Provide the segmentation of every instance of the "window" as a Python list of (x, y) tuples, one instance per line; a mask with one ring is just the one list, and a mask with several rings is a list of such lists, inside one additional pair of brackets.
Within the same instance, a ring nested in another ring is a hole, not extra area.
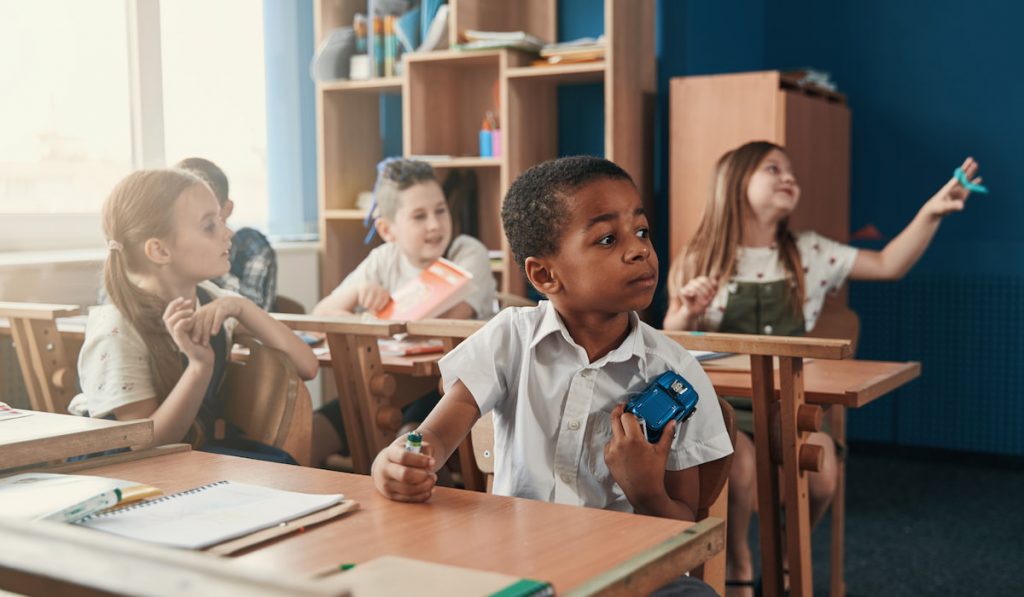
[(160, 3), (165, 156), (169, 164), (190, 156), (204, 157), (218, 164), (228, 176), (235, 209), (230, 222), (233, 227), (249, 226), (264, 227), (267, 211), (267, 142), (262, 3), (249, 0), (173, 0)]
[(5, 75), (0, 99), (0, 213), (96, 213), (113, 186), (132, 166), (126, 19), (125, 0), (23, 2), (14, 0), (0, 0), (0, 71)]
[[(227, 174), (236, 206), (231, 225), (265, 227), (267, 217), (266, 94), (263, 37), (263, 3), (249, 0), (89, 0), (0, 0), (0, 72), (4, 73), (4, 89), (0, 96), (0, 228), (19, 232), (16, 243), (0, 231), (0, 251), (97, 246), (96, 215), (113, 186), (135, 167), (170, 165), (186, 156), (203, 156), (219, 164)], [(57, 231), (46, 225), (53, 222), (71, 223)], [(141, 39), (140, 50), (132, 49), (132, 39)], [(78, 226), (73, 214), (83, 214)], [(37, 232), (24, 228), (43, 225)]]

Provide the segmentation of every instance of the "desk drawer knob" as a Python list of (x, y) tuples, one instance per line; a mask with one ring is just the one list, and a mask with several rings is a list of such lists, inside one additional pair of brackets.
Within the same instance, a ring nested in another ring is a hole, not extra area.
[(803, 432), (815, 432), (820, 431), (823, 421), (823, 411), (821, 407), (816, 405), (803, 404), (799, 407), (797, 415), (797, 428)]
[(395, 394), (397, 387), (397, 382), (394, 376), (386, 373), (379, 373), (372, 376), (369, 383), (370, 390), (375, 396), (383, 398), (389, 398)]
[(799, 466), (801, 470), (813, 472), (819, 472), (823, 464), (824, 450), (821, 446), (812, 444), (805, 444), (800, 447), (799, 460)]
[(395, 432), (402, 426), (402, 414), (400, 409), (392, 406), (385, 406), (378, 410), (376, 416), (376, 422), (379, 428), (386, 432)]

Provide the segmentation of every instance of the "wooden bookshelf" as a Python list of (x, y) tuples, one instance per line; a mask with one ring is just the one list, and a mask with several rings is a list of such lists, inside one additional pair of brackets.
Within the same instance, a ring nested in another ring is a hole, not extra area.
[[(617, 162), (633, 176), (646, 202), (651, 205), (652, 99), (655, 92), (654, 33), (654, 0), (604, 0), (605, 37), (608, 44), (605, 61), (551, 66), (530, 66), (537, 56), (513, 50), (466, 51), (450, 50), (404, 55), (402, 77), (322, 83), (317, 86), (317, 113), (322, 274), (321, 291), (328, 294), (373, 248), (364, 244), (363, 211), (355, 208), (357, 194), (373, 188), (377, 162), (384, 158), (380, 127), (381, 96), (400, 94), (402, 105), (402, 149), (405, 156), (425, 156), (443, 181), (454, 170), (470, 170), (476, 175), (478, 236), (489, 249), (503, 251), (503, 261), (492, 265), (501, 291), (525, 295), (527, 284), (512, 259), (500, 222), (500, 204), (511, 182), (530, 166), (558, 156), (557, 90), (562, 85), (601, 83), (604, 89), (604, 156)], [(464, 30), (524, 31), (547, 41), (557, 41), (557, 0), (449, 0), (450, 43), (460, 43)], [(366, 13), (367, 0), (315, 0), (317, 44), (332, 28), (350, 25), (356, 12)], [(479, 129), (488, 109), (499, 118), (502, 137), (500, 157), (479, 157)]]

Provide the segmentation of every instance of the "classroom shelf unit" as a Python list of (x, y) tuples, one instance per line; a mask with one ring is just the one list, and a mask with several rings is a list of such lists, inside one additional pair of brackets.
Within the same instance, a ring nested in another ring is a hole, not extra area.
[[(381, 134), (381, 96), (401, 95), (402, 153), (410, 157), (421, 156), (433, 165), (441, 182), (455, 170), (474, 172), (477, 186), (476, 212), (478, 237), (490, 250), (501, 252), (502, 260), (493, 266), (501, 291), (524, 295), (527, 285), (512, 258), (500, 224), (500, 204), (510, 183), (530, 166), (558, 156), (558, 121), (557, 92), (560, 85), (603, 83), (604, 92), (604, 122), (593, 124), (605, 128), (604, 156), (616, 162), (633, 176), (649, 208), (651, 204), (652, 107), (655, 90), (654, 35), (654, 0), (604, 0), (606, 58), (600, 62), (552, 66), (530, 66), (535, 56), (514, 50), (468, 51), (448, 50), (404, 55), (402, 76), (358, 81), (321, 82), (317, 88), (317, 117), (322, 293), (329, 293), (373, 248), (363, 244), (365, 212), (355, 207), (358, 193), (372, 189), (378, 161), (384, 158)], [(450, 43), (459, 43), (465, 30), (524, 31), (547, 41), (557, 41), (557, 0), (449, 0)], [(334, 28), (350, 25), (356, 13), (367, 13), (367, 0), (314, 0), (317, 44)], [(498, 116), (502, 136), (500, 157), (480, 157), (478, 133), (487, 110)]]

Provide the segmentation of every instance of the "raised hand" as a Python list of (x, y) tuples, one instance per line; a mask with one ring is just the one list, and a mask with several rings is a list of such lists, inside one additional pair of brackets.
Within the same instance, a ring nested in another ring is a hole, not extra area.
[(718, 290), (718, 282), (706, 276), (699, 276), (689, 281), (680, 291), (680, 295), (683, 307), (688, 316), (693, 317), (702, 315), (706, 310), (714, 298)]
[(192, 341), (208, 347), (210, 337), (219, 333), (225, 320), (232, 317), (237, 318), (241, 315), (243, 307), (248, 300), (242, 297), (232, 297), (228, 296), (216, 299), (196, 310), (194, 318), (195, 322), (192, 328), (191, 335)]
[(214, 360), (214, 354), (208, 343), (204, 344), (193, 340), (192, 333), (195, 326), (195, 314), (193, 301), (180, 297), (170, 302), (166, 308), (163, 317), (164, 324), (178, 348), (187, 356), (190, 364), (194, 363), (198, 365), (212, 365)]
[[(960, 183), (956, 177), (952, 177), (939, 191), (928, 200), (922, 208), (923, 212), (938, 219), (952, 212), (964, 210), (966, 200), (971, 192)], [(971, 157), (967, 157), (960, 167), (969, 182), (976, 185), (982, 182), (982, 177), (975, 177), (979, 168), (978, 163)]]

